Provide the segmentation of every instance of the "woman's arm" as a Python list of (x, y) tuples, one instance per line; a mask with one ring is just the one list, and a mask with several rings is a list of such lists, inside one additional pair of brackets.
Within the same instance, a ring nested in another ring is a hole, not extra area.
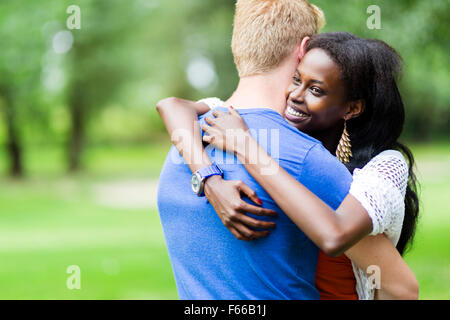
[[(277, 216), (275, 211), (251, 205), (241, 199), (240, 195), (243, 194), (247, 196), (255, 203), (262, 205), (261, 201), (253, 190), (244, 183), (239, 181), (229, 181), (223, 180), (219, 175), (208, 178), (205, 184), (205, 195), (212, 205), (225, 226), (228, 228), (237, 239), (246, 241), (263, 237), (268, 236), (269, 232), (267, 230), (259, 231), (252, 230), (251, 228), (267, 229), (276, 227), (274, 222), (259, 221), (246, 215), (246, 213), (250, 213), (261, 216)], [(204, 114), (210, 110), (208, 105), (178, 98), (167, 98), (158, 102), (156, 108), (164, 123), (173, 143), (185, 160), (192, 172), (196, 171), (212, 164), (202, 144), (201, 132), (198, 123), (198, 116)]]
[(380, 289), (375, 290), (375, 299), (386, 300), (398, 299), (405, 300), (418, 300), (419, 288), (417, 280), (413, 272), (408, 266), (390, 240), (384, 234), (380, 234), (376, 236), (367, 236), (360, 241), (355, 245), (345, 252), (346, 256), (350, 259), (361, 269), (366, 272), (368, 277), (373, 276), (370, 266), (377, 266), (374, 270), (378, 269), (380, 272)]
[(212, 164), (202, 144), (201, 135), (198, 124), (198, 116), (208, 112), (210, 109), (205, 103), (196, 103), (192, 101), (172, 97), (161, 100), (157, 103), (156, 108), (166, 127), (172, 142), (183, 157), (191, 170), (193, 172)]
[[(367, 236), (372, 227), (372, 222), (362, 204), (352, 196), (348, 195), (336, 212), (329, 207), (279, 166), (257, 143), (248, 133), (248, 129), (235, 110), (230, 110), (231, 116), (220, 112), (213, 112), (219, 119), (209, 119), (205, 120), (213, 127), (203, 126), (204, 131), (208, 132), (209, 136), (204, 136), (204, 140), (212, 143), (216, 146), (236, 153), (239, 159), (255, 179), (263, 186), (282, 209), (324, 252), (330, 255), (339, 255), (346, 246), (346, 255), (361, 269), (370, 273), (369, 266), (378, 266), (381, 271), (381, 288), (376, 291), (375, 299), (418, 299), (418, 286), (416, 278), (393, 244), (385, 235)], [(263, 175), (264, 171), (274, 173), (270, 175)], [(249, 154), (248, 150), (254, 150), (256, 154)], [(314, 220), (310, 215), (314, 211)]]
[[(206, 118), (206, 122), (212, 126), (203, 125), (202, 129), (209, 134), (204, 136), (203, 140), (225, 150), (233, 152), (244, 165), (248, 171), (269, 194), (278, 205), (305, 234), (320, 248), (327, 254), (331, 256), (338, 256), (348, 249), (372, 231), (372, 222), (363, 206), (352, 196), (348, 194), (336, 212), (288, 173), (272, 158), (266, 152), (249, 133), (245, 123), (235, 110), (231, 109), (229, 114), (217, 111), (213, 112), (217, 119)], [(310, 216), (313, 211), (314, 219)], [(274, 174), (263, 174), (269, 172)], [(248, 151), (253, 149), (253, 153)]]

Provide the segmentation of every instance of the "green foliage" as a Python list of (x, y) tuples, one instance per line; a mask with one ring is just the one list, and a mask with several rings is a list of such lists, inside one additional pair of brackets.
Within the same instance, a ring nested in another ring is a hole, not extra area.
[[(155, 103), (165, 96), (178, 96), (193, 99), (209, 96), (228, 97), (238, 81), (230, 48), (234, 3), (228, 0), (192, 0), (180, 2), (175, 0), (95, 1), (80, 0), (74, 1), (7, 1), (0, 2), (0, 83), (3, 90), (0, 99), (5, 104), (5, 90), (10, 94), (26, 145), (37, 142), (60, 143), (66, 141), (70, 126), (69, 105), (83, 105), (86, 112), (87, 142), (110, 141), (152, 141), (155, 132), (165, 132), (154, 108)], [(345, 2), (318, 0), (313, 2), (325, 11), (327, 25), (323, 31), (349, 31), (361, 36), (382, 39), (397, 49), (404, 59), (404, 73), (401, 86), (407, 110), (406, 136), (419, 138), (449, 134), (450, 77), (448, 16), (450, 9), (449, 1), (439, 0), (427, 2), (415, 0), (390, 1), (350, 0)], [(52, 47), (52, 39), (58, 31), (66, 30), (67, 7), (74, 4), (81, 7), (81, 30), (70, 30), (74, 41), (70, 52), (56, 55)], [(191, 61), (198, 57), (204, 57), (213, 63), (217, 78), (212, 85), (199, 89), (189, 84), (186, 71)], [(381, 30), (369, 30), (366, 25), (368, 5), (377, 4), (381, 10)], [(127, 128), (113, 133), (111, 128), (122, 127), (121, 119), (126, 119)], [(5, 140), (5, 126), (0, 123), (0, 143)]]
[[(449, 137), (450, 131), (450, 93), (448, 89), (450, 85), (450, 61), (447, 57), (450, 49), (450, 27), (448, 17), (450, 13), (450, 3), (445, 0), (428, 1), (410, 0), (406, 1), (368, 0), (358, 0), (346, 1), (345, 4), (335, 1), (317, 0), (313, 2), (323, 9), (327, 18), (327, 24), (322, 32), (337, 31), (347, 31), (363, 37), (380, 39), (386, 42), (398, 51), (404, 61), (404, 69), (400, 85), (407, 112), (407, 120), (405, 130), (406, 137), (420, 139), (430, 138), (434, 135), (439, 134)], [(366, 27), (366, 21), (369, 16), (366, 12), (367, 7), (374, 4), (381, 8), (381, 30), (371, 30)]]

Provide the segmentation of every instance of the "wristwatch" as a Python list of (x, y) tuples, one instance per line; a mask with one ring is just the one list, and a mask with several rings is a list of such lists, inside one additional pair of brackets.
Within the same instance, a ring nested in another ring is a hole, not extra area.
[(223, 177), (223, 171), (215, 164), (213, 164), (213, 165), (202, 168), (192, 174), (191, 181), (191, 187), (193, 192), (198, 196), (204, 196), (204, 187), (206, 179), (214, 175), (219, 175)]

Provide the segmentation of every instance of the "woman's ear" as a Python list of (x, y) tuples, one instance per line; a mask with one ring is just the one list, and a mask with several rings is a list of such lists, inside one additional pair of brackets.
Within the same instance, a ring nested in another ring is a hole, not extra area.
[(345, 121), (346, 120), (349, 120), (355, 118), (359, 116), (364, 112), (365, 106), (365, 101), (361, 99), (360, 100), (350, 101), (347, 107), (347, 112), (344, 116)]

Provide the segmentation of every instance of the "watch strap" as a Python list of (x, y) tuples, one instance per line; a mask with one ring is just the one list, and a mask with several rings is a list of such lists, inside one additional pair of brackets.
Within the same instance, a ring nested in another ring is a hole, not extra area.
[(197, 173), (201, 176), (203, 180), (211, 176), (215, 175), (219, 175), (223, 176), (223, 173), (221, 169), (215, 164), (213, 164), (213, 165), (202, 168), (197, 171)]

